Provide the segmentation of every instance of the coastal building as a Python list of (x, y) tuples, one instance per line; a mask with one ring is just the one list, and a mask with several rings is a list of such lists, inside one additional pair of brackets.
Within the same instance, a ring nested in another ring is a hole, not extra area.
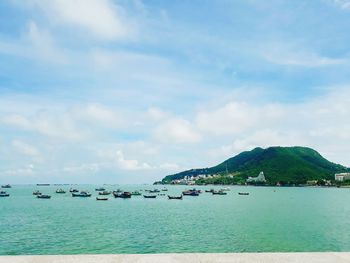
[(263, 172), (260, 172), (258, 176), (256, 177), (248, 177), (247, 182), (248, 183), (266, 183), (266, 180)]
[(335, 181), (339, 181), (341, 182), (343, 181), (350, 180), (350, 173), (337, 173), (339, 174), (335, 174)]

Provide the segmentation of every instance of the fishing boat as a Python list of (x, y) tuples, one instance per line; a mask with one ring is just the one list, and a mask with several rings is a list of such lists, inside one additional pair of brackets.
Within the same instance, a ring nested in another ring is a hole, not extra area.
[(199, 196), (200, 192), (200, 190), (192, 189), (191, 190), (183, 191), (182, 194), (186, 196)]
[(130, 193), (132, 194), (131, 195), (135, 196), (139, 196), (142, 194), (138, 191), (134, 191)]
[(182, 197), (182, 195), (178, 196), (172, 196), (168, 195), (168, 199), (171, 200), (182, 200), (183, 195)]
[(42, 193), (38, 190), (37, 190), (33, 192), (33, 195), (41, 195)]
[(156, 195), (143, 195), (144, 198), (152, 198), (153, 199), (157, 197)]
[(41, 195), (37, 195), (37, 198), (42, 199), (49, 199), (52, 197), (50, 195), (42, 194)]
[(5, 184), (7, 185), (2, 185), (1, 188), (11, 188), (13, 187), (9, 184)]
[(249, 195), (249, 193), (247, 192), (240, 192), (237, 194), (242, 195)]
[(219, 190), (220, 191), (213, 191), (212, 194), (215, 195), (227, 195), (227, 193), (223, 191)]
[(5, 191), (0, 191), (0, 197), (8, 197), (11, 195)]
[(61, 194), (62, 194), (66, 193), (66, 191), (62, 189), (58, 189), (57, 188), (56, 193)]
[(114, 197), (117, 198), (125, 198), (123, 199), (127, 198), (131, 198), (131, 193), (129, 192), (120, 192), (122, 193), (118, 192), (113, 192)]
[(106, 201), (109, 199), (106, 197), (96, 197), (96, 200), (99, 201)]
[(72, 193), (79, 193), (79, 190), (75, 189), (70, 188), (72, 189), (68, 190)]
[(91, 197), (91, 193), (90, 193), (86, 191), (82, 191), (79, 193), (72, 192), (72, 197)]
[(100, 195), (109, 195), (112, 193), (109, 191), (103, 191), (98, 193)]
[(102, 187), (98, 188), (96, 188), (95, 191), (105, 191), (106, 189)]

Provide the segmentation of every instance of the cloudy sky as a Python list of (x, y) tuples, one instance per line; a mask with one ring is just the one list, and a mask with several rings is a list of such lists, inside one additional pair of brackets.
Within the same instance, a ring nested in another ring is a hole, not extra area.
[(332, 161), (350, 166), (350, 0), (314, 0), (306, 1), (284, 0), (183, 1), (129, 0), (5, 0), (0, 2), (0, 181), (4, 183), (70, 182), (77, 183), (148, 183), (183, 169), (211, 166), (242, 151), (257, 147), (302, 145), (312, 147)]

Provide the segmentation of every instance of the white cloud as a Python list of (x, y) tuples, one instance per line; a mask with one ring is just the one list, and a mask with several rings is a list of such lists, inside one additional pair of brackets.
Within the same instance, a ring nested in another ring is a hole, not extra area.
[(10, 169), (3, 171), (4, 174), (12, 176), (33, 176), (37, 173), (35, 173), (35, 168), (33, 164), (30, 164), (20, 168)]
[(172, 143), (197, 143), (201, 140), (201, 136), (194, 128), (189, 121), (181, 118), (170, 118), (162, 123), (157, 127), (155, 129), (153, 133), (154, 138), (162, 142), (171, 144)]
[(266, 47), (261, 47), (261, 56), (265, 59), (270, 62), (281, 65), (299, 66), (308, 67), (319, 67), (326, 66), (343, 64), (349, 61), (345, 58), (333, 58), (317, 54), (317, 53), (311, 50), (306, 50), (301, 47), (297, 44), (294, 45), (290, 44), (271, 43)]
[(206, 132), (218, 135), (229, 134), (233, 135), (238, 134), (256, 126), (263, 121), (266, 124), (280, 118), (283, 113), (284, 109), (277, 104), (265, 105), (253, 105), (245, 102), (231, 101), (221, 107), (209, 110), (199, 111), (197, 114), (195, 122), (199, 130), (203, 132)]
[(54, 42), (54, 41), (50, 34), (47, 32), (40, 30), (38, 26), (34, 21), (30, 21), (28, 27), (28, 31), (26, 37), (29, 42), (32, 46), (30, 55), (33, 51), (36, 58), (62, 63), (67, 62), (67, 58), (63, 51), (58, 48)]
[(39, 150), (35, 147), (33, 146), (18, 140), (13, 140), (12, 142), (12, 146), (19, 152), (22, 154), (33, 157), (37, 157), (41, 155), (40, 154)]
[(125, 123), (121, 115), (119, 114), (114, 110), (107, 107), (103, 105), (97, 104), (88, 104), (73, 110), (72, 114), (75, 119), (84, 121), (96, 126), (97, 124), (109, 127), (116, 127), (120, 126)]
[(7, 125), (24, 130), (29, 131), (33, 131), (46, 136), (49, 137), (61, 139), (78, 140), (82, 139), (88, 136), (88, 132), (77, 128), (74, 121), (69, 114), (60, 114), (48, 112), (38, 112), (33, 116), (29, 117), (16, 114), (11, 114), (0, 118), (0, 122)]
[(346, 10), (350, 10), (350, 1), (348, 0), (333, 0), (334, 3), (342, 9)]
[(143, 170), (152, 169), (153, 167), (147, 163), (145, 162), (141, 163), (137, 160), (133, 159), (125, 159), (123, 152), (120, 150), (119, 149), (116, 153), (116, 156), (118, 167), (125, 170)]
[(88, 172), (92, 172), (94, 173), (99, 171), (101, 167), (101, 164), (97, 163), (82, 163), (84, 164), (76, 165), (66, 166), (62, 168), (62, 171), (65, 172), (73, 173)]
[(34, 4), (42, 9), (46, 14), (50, 21), (51, 21), (55, 24), (72, 26), (82, 30), (99, 39), (106, 40), (113, 40), (123, 38), (130, 36), (131, 26), (126, 20), (123, 9), (112, 1), (108, 0), (64, 0), (38, 1), (34, 0)]

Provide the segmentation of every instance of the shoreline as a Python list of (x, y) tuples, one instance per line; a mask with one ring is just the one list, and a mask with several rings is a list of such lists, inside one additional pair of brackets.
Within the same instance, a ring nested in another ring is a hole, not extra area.
[(171, 263), (184, 263), (182, 262), (199, 263), (251, 263), (255, 262), (260, 263), (326, 263), (341, 263), (350, 262), (350, 252), (318, 252), (286, 253), (279, 253), (274, 253), (201, 253), (185, 254), (181, 253), (177, 254), (109, 254), (73, 255), (32, 255), (10, 256), (0, 256), (0, 263), (44, 263), (48, 262), (61, 263), (88, 263), (92, 262), (105, 263), (158, 263), (162, 262)]

